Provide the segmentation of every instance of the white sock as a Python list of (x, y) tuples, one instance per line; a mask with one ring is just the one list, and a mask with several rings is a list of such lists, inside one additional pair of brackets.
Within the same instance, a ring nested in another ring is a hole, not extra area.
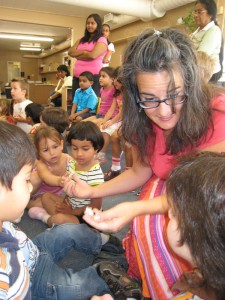
[(41, 216), (41, 221), (46, 224), (47, 224), (47, 222), (50, 216), (49, 214), (43, 214), (42, 218)]
[(108, 234), (100, 233), (102, 241), (102, 245), (106, 244), (109, 240), (110, 235)]

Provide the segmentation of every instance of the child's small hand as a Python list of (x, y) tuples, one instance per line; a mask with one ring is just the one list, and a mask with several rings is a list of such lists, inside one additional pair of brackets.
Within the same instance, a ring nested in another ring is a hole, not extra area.
[(24, 122), (24, 118), (19, 115), (15, 115), (17, 116), (14, 116), (14, 119), (18, 122)]
[(69, 121), (73, 122), (72, 121), (74, 120), (75, 116), (75, 114), (71, 114), (69, 117)]
[(73, 210), (70, 205), (69, 205), (66, 203), (59, 201), (58, 200), (55, 204), (55, 206), (56, 212), (66, 214), (72, 214)]
[(59, 186), (64, 187), (64, 183), (66, 175), (62, 176), (60, 176), (59, 179)]

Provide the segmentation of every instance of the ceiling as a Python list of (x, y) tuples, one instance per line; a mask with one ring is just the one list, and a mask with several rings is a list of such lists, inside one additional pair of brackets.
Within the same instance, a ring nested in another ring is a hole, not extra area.
[[(78, 6), (70, 5), (62, 3), (56, 3), (50, 2), (46, 0), (38, 0), (34, 1), (28, 0), (0, 0), (0, 13), (1, 11), (1, 7), (6, 8), (20, 9), (25, 10), (34, 11), (57, 14), (62, 15), (83, 17), (86, 18), (89, 14), (94, 13), (98, 13), (102, 17), (109, 12), (105, 11), (99, 11)], [(41, 49), (49, 49), (53, 45), (58, 44), (70, 38), (71, 32), (71, 28), (52, 26), (42, 25), (8, 21), (2, 20), (0, 18), (0, 32), (3, 33), (31, 34), (34, 35), (49, 36), (54, 37), (54, 42), (37, 42), (41, 44)], [(0, 39), (0, 49), (5, 51), (10, 50), (19, 50), (20, 44), (21, 41), (17, 40), (4, 39)]]

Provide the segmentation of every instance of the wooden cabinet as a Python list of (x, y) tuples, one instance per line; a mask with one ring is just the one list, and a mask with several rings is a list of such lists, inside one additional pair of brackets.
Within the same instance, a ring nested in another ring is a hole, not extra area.
[(46, 105), (51, 92), (54, 91), (55, 87), (55, 85), (49, 84), (40, 84), (30, 83), (29, 86), (29, 99), (34, 102)]

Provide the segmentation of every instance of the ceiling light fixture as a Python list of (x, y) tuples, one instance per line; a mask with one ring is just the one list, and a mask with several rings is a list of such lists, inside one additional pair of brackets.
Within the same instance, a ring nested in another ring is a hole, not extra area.
[(35, 43), (29, 42), (21, 42), (20, 45), (20, 47), (25, 47), (40, 48), (41, 46), (41, 44), (40, 43), (36, 43), (35, 41)]
[(20, 50), (25, 51), (41, 51), (41, 48), (25, 47), (20, 47)]
[(40, 36), (23, 35), (12, 34), (0, 33), (0, 38), (7, 39), (14, 39), (21, 40), (38, 41), (46, 41), (50, 42), (54, 40), (53, 38)]

